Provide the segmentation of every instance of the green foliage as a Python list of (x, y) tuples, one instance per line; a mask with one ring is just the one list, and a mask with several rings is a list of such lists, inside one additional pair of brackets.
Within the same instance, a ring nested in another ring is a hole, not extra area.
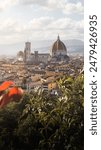
[(84, 113), (83, 102), (84, 96), (83, 77), (80, 75), (75, 78), (71, 77), (66, 77), (66, 76), (59, 80), (57, 82), (59, 86), (60, 94), (59, 96), (54, 96), (40, 91), (40, 89), (36, 92), (32, 92), (29, 94), (25, 94), (23, 97), (22, 101), (18, 104), (10, 104), (4, 109), (0, 110), (0, 149), (5, 150), (82, 150), (84, 149), (83, 145), (84, 139), (83, 140), (84, 134), (83, 132), (84, 128)]

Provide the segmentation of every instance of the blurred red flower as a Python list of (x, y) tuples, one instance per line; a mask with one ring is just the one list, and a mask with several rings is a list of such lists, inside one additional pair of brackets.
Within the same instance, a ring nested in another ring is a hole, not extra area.
[(3, 82), (0, 86), (0, 91), (2, 91), (6, 90), (9, 86), (14, 85), (14, 82), (10, 81), (7, 81)]
[[(14, 101), (19, 101), (21, 98), (23, 94), (23, 90), (21, 88), (15, 87), (9, 88), (12, 84), (13, 85), (15, 84), (11, 81), (5, 81), (0, 87), (0, 108), (1, 108), (8, 104), (9, 102)], [(8, 92), (7, 90), (8, 89)]]

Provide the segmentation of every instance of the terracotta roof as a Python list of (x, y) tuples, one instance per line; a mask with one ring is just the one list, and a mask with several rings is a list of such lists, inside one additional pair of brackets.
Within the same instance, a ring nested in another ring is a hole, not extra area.
[(67, 51), (65, 44), (60, 40), (59, 35), (56, 42), (55, 41), (52, 47), (52, 51), (59, 51), (60, 50)]

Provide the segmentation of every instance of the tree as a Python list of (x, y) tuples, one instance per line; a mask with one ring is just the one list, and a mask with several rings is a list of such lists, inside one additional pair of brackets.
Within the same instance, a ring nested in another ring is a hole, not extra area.
[[(24, 94), (23, 99), (22, 101), (17, 104), (13, 103), (9, 104), (5, 109), (6, 111), (1, 111), (2, 116), (0, 116), (0, 125), (1, 129), (0, 142), (1, 143), (4, 143), (6, 139), (7, 136), (9, 140), (9, 141), (6, 145), (7, 150), (11, 149), (18, 150), (35, 150), (62, 150), (82, 150), (84, 149), (83, 145), (84, 139), (83, 140), (84, 135), (83, 131), (84, 125), (84, 112), (83, 101), (84, 95), (83, 80), (83, 76), (80, 75), (75, 78), (73, 77), (68, 77), (66, 76), (62, 78), (57, 81), (59, 88), (60, 92), (60, 96), (50, 96), (50, 94), (45, 93), (39, 90), (36, 92), (32, 92), (28, 94)], [(7, 118), (11, 117), (8, 115), (10, 113), (12, 119), (14, 121), (14, 125), (10, 131), (9, 128), (9, 119), (6, 120), (7, 122), (7, 126), (3, 127), (5, 123), (4, 120), (6, 115), (8, 116)], [(9, 112), (8, 114), (4, 114), (7, 110)], [(16, 117), (12, 116), (14, 112), (16, 115)], [(3, 144), (2, 145), (2, 149), (4, 149), (5, 147)], [(10, 132), (12, 134), (9, 134), (9, 130)], [(8, 109), (8, 107), (10, 108), (12, 109)]]

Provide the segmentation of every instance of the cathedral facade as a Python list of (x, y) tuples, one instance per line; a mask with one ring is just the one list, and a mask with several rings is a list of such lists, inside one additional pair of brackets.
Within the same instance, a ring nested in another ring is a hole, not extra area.
[(31, 52), (31, 44), (30, 42), (26, 42), (25, 45), (24, 51), (19, 51), (17, 55), (18, 60), (20, 61), (20, 60), (27, 64), (36, 64), (43, 63), (47, 64), (48, 62), (53, 63), (63, 61), (68, 61), (69, 59), (68, 55), (67, 54), (67, 49), (64, 43), (61, 41), (59, 36), (58, 36), (56, 41), (54, 42), (50, 51), (50, 53), (38, 53), (38, 51), (34, 51), (34, 53)]

